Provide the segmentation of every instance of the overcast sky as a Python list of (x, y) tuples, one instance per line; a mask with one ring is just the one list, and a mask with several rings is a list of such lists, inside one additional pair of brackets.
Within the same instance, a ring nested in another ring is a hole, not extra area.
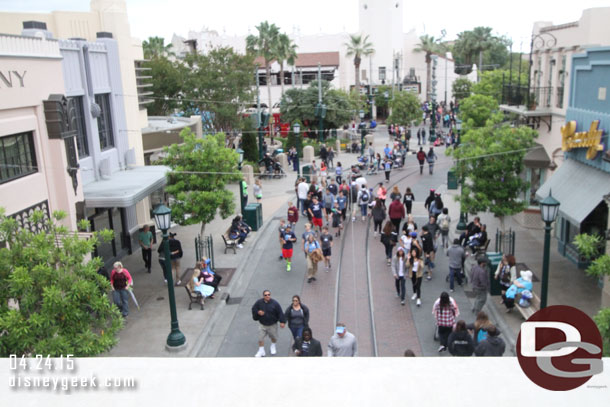
[[(255, 31), (254, 26), (265, 20), (277, 24), (285, 33), (293, 33), (293, 27), (299, 27), (302, 34), (353, 32), (358, 31), (358, 0), (257, 0), (127, 0), (127, 4), (132, 36), (145, 39), (151, 36), (160, 36), (170, 40), (173, 33), (186, 37), (189, 30), (199, 30), (206, 27), (231, 35), (243, 35)], [(459, 32), (478, 26), (491, 26), (496, 34), (505, 35), (513, 39), (513, 50), (518, 52), (521, 45), (524, 51), (529, 48), (529, 40), (533, 21), (550, 21), (557, 25), (579, 19), (584, 8), (610, 6), (610, 0), (581, 0), (577, 1), (557, 0), (514, 0), (501, 2), (486, 0), (404, 0), (404, 28), (406, 32), (413, 27), (419, 35), (425, 33), (439, 37), (442, 29), (446, 30), (447, 39), (454, 39)], [(32, 11), (47, 12), (55, 10), (74, 11), (89, 11), (89, 0), (0, 0), (0, 11)]]

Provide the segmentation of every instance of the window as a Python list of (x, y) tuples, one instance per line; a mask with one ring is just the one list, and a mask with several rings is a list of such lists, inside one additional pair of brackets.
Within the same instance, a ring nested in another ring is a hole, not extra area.
[(86, 125), (83, 104), (83, 96), (72, 97), (75, 110), (76, 129), (77, 133), (76, 138), (78, 155), (81, 159), (89, 156), (89, 151), (87, 137)]
[(38, 172), (33, 137), (33, 132), (28, 132), (8, 136), (0, 138), (0, 184), (34, 173)]
[(99, 106), (101, 110), (101, 115), (97, 118), (100, 146), (101, 150), (105, 150), (114, 147), (114, 140), (112, 126), (110, 99), (110, 94), (100, 94), (95, 96), (95, 101)]

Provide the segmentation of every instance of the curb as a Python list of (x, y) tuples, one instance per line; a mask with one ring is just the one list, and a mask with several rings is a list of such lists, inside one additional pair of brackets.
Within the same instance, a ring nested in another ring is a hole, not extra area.
[(509, 327), (504, 318), (496, 306), (491, 295), (488, 292), (487, 299), (485, 304), (489, 315), (495, 322), (496, 320), (496, 325), (504, 336), (507, 347), (506, 351), (510, 351), (512, 354), (512, 356), (517, 356), (516, 349), (516, 338), (511, 328)]

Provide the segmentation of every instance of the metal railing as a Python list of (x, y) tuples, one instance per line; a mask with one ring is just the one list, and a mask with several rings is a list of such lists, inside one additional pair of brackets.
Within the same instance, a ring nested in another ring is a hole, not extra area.
[(531, 91), (535, 98), (536, 104), (538, 107), (547, 108), (551, 107), (551, 99), (553, 91), (553, 87), (535, 87), (531, 89)]
[(195, 239), (196, 262), (199, 262), (203, 257), (207, 257), (210, 261), (210, 265), (212, 269), (215, 269), (214, 253), (213, 244), (213, 240), (212, 235), (204, 236), (198, 235)]
[(559, 108), (563, 108), (564, 88), (563, 86), (555, 88), (557, 92), (556, 95), (556, 107)]
[(504, 254), (515, 254), (515, 232), (511, 227), (507, 232), (503, 232), (498, 229), (496, 232), (495, 247), (495, 252), (500, 252)]
[(503, 85), (502, 92), (502, 104), (506, 104), (510, 106), (514, 106), (525, 105), (527, 102), (527, 92), (528, 88), (527, 85), (519, 85), (521, 86), (513, 85)]

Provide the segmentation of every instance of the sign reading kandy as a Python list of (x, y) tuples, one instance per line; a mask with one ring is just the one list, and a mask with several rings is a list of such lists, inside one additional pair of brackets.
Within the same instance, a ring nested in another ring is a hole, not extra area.
[(567, 306), (550, 306), (535, 313), (522, 325), (516, 345), (518, 360), (522, 369), (528, 378), (541, 387), (549, 390), (558, 391), (572, 390), (585, 384), (592, 376), (603, 372), (602, 349), (602, 340), (600, 332), (592, 319), (580, 310)]
[(595, 120), (590, 124), (590, 129), (586, 132), (576, 132), (577, 121), (570, 121), (561, 127), (562, 141), (562, 151), (569, 151), (574, 148), (588, 148), (586, 155), (586, 158), (590, 160), (594, 159), (599, 151), (603, 151), (604, 147), (601, 141), (603, 133), (603, 130), (599, 130), (599, 120)]

